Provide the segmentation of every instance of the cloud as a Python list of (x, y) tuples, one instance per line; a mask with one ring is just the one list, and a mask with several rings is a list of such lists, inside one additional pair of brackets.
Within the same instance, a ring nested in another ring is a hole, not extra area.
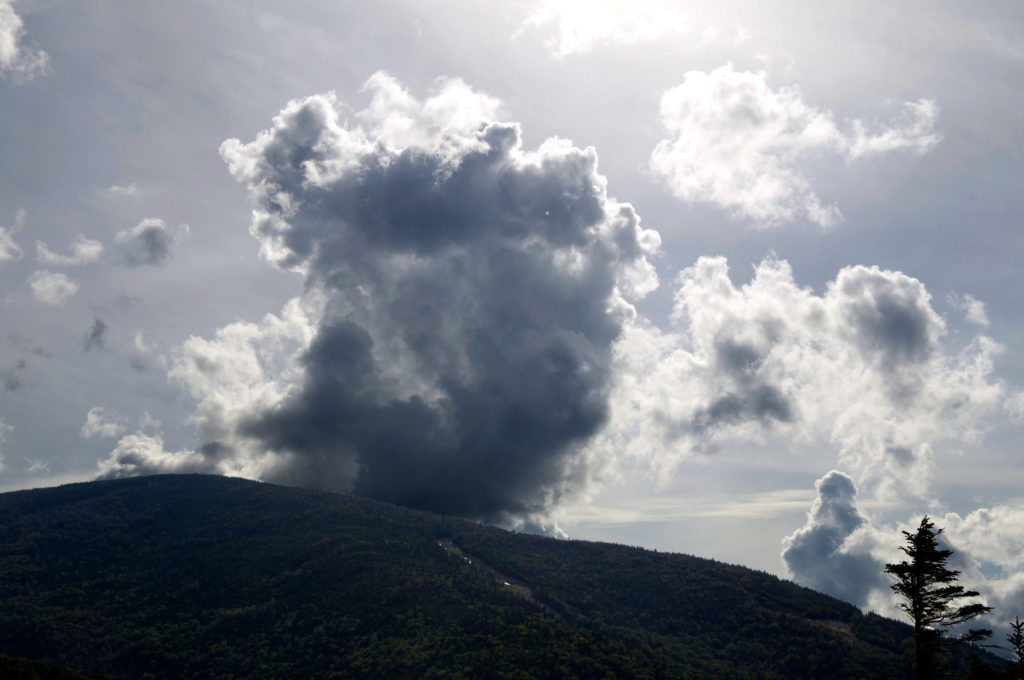
[[(891, 580), (883, 572), (884, 564), (908, 559), (900, 549), (906, 543), (902, 531), (914, 532), (924, 512), (919, 512), (894, 525), (873, 525), (857, 506), (856, 490), (851, 480), (843, 473), (832, 471), (815, 484), (819, 494), (804, 526), (783, 540), (783, 557), (791, 573), (798, 582), (885, 615), (903, 619), (904, 615), (897, 608), (898, 598), (890, 590)], [(1024, 601), (1024, 522), (1024, 504), (1017, 502), (975, 510), (965, 515), (930, 512), (937, 528), (942, 529), (939, 545), (954, 552), (948, 566), (961, 572), (958, 583), (980, 592), (983, 600), (996, 609), (996, 613), (981, 625), (1002, 626), (1004, 613), (1019, 610)]]
[[(6, 424), (3, 419), (0, 419), (0, 444), (3, 444), (7, 439), (9, 435), (13, 430), (13, 426)], [(2, 451), (0, 451), (0, 471), (4, 470), (4, 460)]]
[(121, 439), (108, 457), (99, 461), (97, 479), (113, 479), (160, 473), (211, 473), (215, 470), (199, 453), (191, 451), (168, 452), (163, 449), (163, 438), (159, 434), (150, 435), (140, 432), (136, 432)]
[(14, 10), (10, 0), (0, 0), (0, 76), (8, 76), (18, 83), (25, 82), (50, 71), (48, 55), (45, 51), (27, 48), (21, 43), (24, 36), (23, 21)]
[(120, 196), (137, 197), (139, 193), (138, 185), (134, 182), (124, 185), (113, 185), (107, 188), (105, 192), (113, 196)]
[(873, 592), (886, 589), (889, 585), (884, 576), (884, 565), (856, 544), (856, 537), (851, 539), (857, 531), (867, 528), (868, 520), (857, 508), (857, 490), (850, 477), (834, 469), (815, 483), (817, 495), (805, 525), (783, 540), (782, 556), (791, 574), (798, 583), (858, 605), (867, 605)]
[(1024, 569), (1024, 503), (1019, 503), (977, 509), (964, 516), (952, 512), (936, 518), (937, 524), (943, 526), (948, 539), (961, 550), (966, 551), (974, 560), (987, 562), (997, 565), (1009, 573)]
[(608, 197), (593, 149), (578, 149), (566, 140), (549, 139), (534, 151), (522, 149), (518, 125), (495, 121), (498, 103), (457, 80), (440, 81), (432, 95), (420, 102), (385, 73), (368, 80), (371, 105), (346, 120), (333, 94), (293, 100), (254, 141), (227, 140), (220, 150), (233, 175), (250, 189), (256, 203), (251, 229), (270, 263), (305, 275), (305, 291), (278, 316), (268, 315), (260, 324), (236, 323), (222, 328), (212, 340), (193, 338), (183, 345), (170, 375), (199, 401), (194, 417), (202, 462), (212, 468), (295, 484), (343, 489), (394, 502), (473, 517), (531, 516), (542, 512), (587, 475), (576, 467), (579, 449), (606, 421), (612, 343), (632, 309), (629, 302), (657, 285), (646, 254), (658, 246), (657, 234), (642, 230), (633, 208)]
[(71, 255), (63, 255), (53, 252), (41, 241), (36, 241), (37, 253), (37, 261), (42, 264), (53, 265), (81, 265), (91, 263), (98, 260), (103, 251), (103, 246), (99, 241), (86, 238), (80, 233), (70, 245)]
[(28, 282), (36, 299), (50, 305), (59, 306), (69, 297), (77, 293), (79, 286), (75, 281), (62, 273), (56, 273), (45, 270), (37, 270), (29, 277)]
[(736, 71), (730, 63), (709, 72), (691, 71), (685, 74), (683, 83), (664, 92), (660, 106), (661, 120), (670, 136), (658, 143), (649, 160), (652, 169), (678, 197), (687, 202), (711, 202), (764, 228), (804, 219), (827, 229), (843, 220), (837, 205), (824, 205), (801, 170), (800, 160), (830, 153), (843, 155), (848, 161), (903, 149), (921, 155), (936, 145), (941, 137), (934, 131), (939, 109), (935, 102), (927, 99), (905, 103), (901, 116), (872, 133), (861, 120), (850, 121), (848, 133), (840, 130), (831, 113), (806, 103), (796, 85), (771, 90), (764, 72)]
[(45, 474), (49, 472), (49, 463), (41, 460), (35, 460), (24, 457), (23, 458), (27, 464), (24, 470), (26, 474)]
[(13, 234), (23, 228), (26, 212), (19, 208), (15, 215), (14, 224), (10, 227), (4, 227), (0, 224), (0, 264), (6, 261), (16, 260), (21, 258), (23, 254), (22, 250), (13, 239)]
[(961, 310), (965, 313), (965, 319), (969, 322), (982, 327), (987, 327), (989, 324), (984, 302), (977, 299), (970, 294), (966, 294), (962, 296), (954, 293), (948, 296), (948, 301), (955, 307)]
[(553, 25), (554, 33), (546, 42), (546, 47), (557, 59), (588, 52), (599, 46), (622, 45), (650, 42), (687, 33), (691, 27), (685, 16), (675, 4), (661, 0), (639, 0), (625, 4), (614, 0), (541, 0), (534, 4), (517, 35), (528, 29), (543, 29)]
[(122, 253), (127, 263), (131, 266), (161, 265), (169, 259), (174, 244), (188, 232), (188, 225), (181, 225), (175, 233), (167, 227), (163, 220), (155, 218), (145, 218), (134, 227), (118, 232), (115, 236), (115, 241), (120, 244)]
[(163, 355), (155, 354), (156, 348), (147, 343), (145, 336), (142, 330), (137, 330), (134, 335), (133, 342), (133, 353), (130, 359), (130, 364), (133, 369), (140, 372), (149, 369), (150, 357), (154, 357), (160, 364), (166, 367), (166, 359)]
[(1004, 387), (993, 375), (993, 358), (1000, 348), (989, 337), (978, 335), (956, 352), (944, 343), (945, 324), (931, 305), (930, 294), (918, 280), (897, 272), (862, 266), (844, 267), (821, 295), (797, 285), (787, 262), (772, 257), (758, 264), (748, 285), (733, 285), (725, 258), (702, 257), (678, 276), (671, 327), (664, 331), (641, 319), (628, 325), (616, 345), (616, 384), (612, 400), (612, 422), (599, 445), (606, 450), (623, 452), (647, 461), (665, 474), (694, 453), (713, 451), (729, 442), (759, 441), (767, 436), (783, 437), (790, 442), (835, 447), (839, 462), (862, 489), (878, 499), (925, 493), (931, 476), (933, 447), (944, 441), (977, 442), (1007, 395)]
[(94, 349), (101, 350), (106, 349), (106, 335), (108, 328), (107, 324), (97, 317), (87, 333), (83, 336), (82, 345), (83, 351), (88, 352)]
[(80, 431), (81, 438), (93, 438), (97, 437), (108, 438), (116, 437), (126, 430), (119, 415), (114, 412), (108, 411), (102, 407), (97, 406), (92, 408), (87, 414), (86, 420)]
[(11, 368), (0, 371), (0, 381), (2, 381), (4, 389), (10, 392), (17, 392), (23, 385), (23, 383), (21, 375), (27, 367), (27, 362), (23, 359), (19, 359)]

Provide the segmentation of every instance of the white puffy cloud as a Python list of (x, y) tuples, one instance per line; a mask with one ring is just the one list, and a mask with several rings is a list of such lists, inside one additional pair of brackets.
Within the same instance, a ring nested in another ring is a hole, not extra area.
[(9, 76), (17, 82), (24, 82), (49, 71), (49, 57), (45, 51), (26, 47), (22, 42), (24, 35), (23, 20), (15, 11), (10, 0), (0, 0), (0, 76)]
[(617, 345), (617, 385), (613, 395), (613, 423), (605, 435), (605, 448), (627, 452), (665, 470), (696, 452), (711, 451), (729, 442), (755, 441), (770, 434), (837, 450), (839, 463), (872, 498), (883, 499), (907, 493), (924, 495), (930, 479), (934, 446), (947, 441), (977, 442), (1005, 396), (1005, 388), (993, 375), (992, 358), (1000, 347), (981, 334), (958, 352), (944, 344), (945, 324), (931, 306), (930, 295), (920, 282), (901, 273), (862, 266), (844, 267), (821, 295), (797, 285), (787, 262), (770, 258), (755, 267), (753, 279), (743, 287), (732, 284), (725, 259), (704, 257), (678, 276), (672, 328), (663, 331), (642, 320), (627, 326)]
[(97, 261), (103, 252), (103, 245), (97, 240), (90, 239), (79, 233), (73, 242), (69, 245), (70, 255), (64, 255), (54, 252), (43, 241), (36, 241), (37, 253), (37, 261), (46, 265), (82, 265)]
[(1024, 502), (977, 509), (964, 516), (952, 512), (935, 518), (937, 524), (944, 527), (949, 540), (960, 549), (968, 552), (975, 560), (987, 562), (997, 565), (1010, 573), (1024, 569)]
[(939, 135), (934, 131), (939, 109), (934, 101), (924, 99), (904, 104), (904, 112), (891, 123), (872, 132), (860, 119), (849, 122), (849, 132), (842, 132), (830, 112), (807, 104), (796, 85), (770, 89), (765, 72), (737, 71), (730, 63), (709, 72), (689, 71), (681, 84), (663, 93), (660, 106), (661, 119), (670, 136), (658, 143), (650, 158), (651, 168), (677, 196), (688, 202), (711, 202), (764, 228), (802, 219), (828, 229), (843, 220), (838, 206), (824, 204), (801, 169), (800, 160), (827, 153), (839, 154), (850, 161), (869, 155), (904, 149), (922, 155), (939, 142)]
[(109, 438), (116, 437), (126, 430), (123, 420), (118, 414), (98, 406), (90, 409), (80, 430), (81, 438), (92, 438), (96, 437)]
[(79, 286), (74, 280), (62, 273), (56, 273), (45, 270), (37, 270), (29, 277), (28, 282), (36, 299), (47, 304), (56, 306), (60, 305), (69, 297), (77, 293)]
[(301, 379), (300, 355), (313, 339), (322, 303), (314, 296), (302, 299), (296, 298), (286, 304), (280, 315), (269, 314), (259, 323), (237, 322), (219, 329), (211, 340), (192, 336), (179, 350), (169, 372), (170, 379), (187, 390), (198, 404), (190, 420), (196, 427), (196, 438), (201, 444), (200, 453), (221, 473), (253, 478), (264, 478), (285, 461), (257, 440), (238, 432), (239, 425), (251, 416), (277, 407)]
[(588, 52), (597, 47), (609, 45), (630, 45), (681, 35), (691, 30), (691, 25), (677, 4), (663, 0), (637, 0), (627, 3), (614, 0), (540, 0), (533, 5), (520, 30), (553, 28), (554, 33), (546, 40), (546, 46), (553, 55), (559, 58)]
[(215, 471), (199, 452), (187, 450), (172, 452), (165, 451), (162, 437), (158, 434), (151, 435), (139, 432), (121, 438), (114, 449), (107, 458), (98, 462), (98, 479), (111, 479), (153, 474), (185, 473), (194, 472), (208, 473)]
[(6, 261), (21, 259), (23, 252), (14, 240), (13, 235), (23, 227), (26, 213), (24, 209), (20, 209), (15, 213), (14, 224), (10, 227), (5, 227), (0, 224), (0, 264)]

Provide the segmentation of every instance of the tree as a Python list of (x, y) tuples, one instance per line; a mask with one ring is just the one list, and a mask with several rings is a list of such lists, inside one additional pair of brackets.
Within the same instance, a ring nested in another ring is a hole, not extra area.
[(910, 560), (886, 565), (884, 570), (896, 580), (891, 587), (903, 600), (898, 606), (913, 620), (915, 649), (914, 670), (916, 680), (924, 680), (936, 677), (940, 669), (939, 656), (943, 648), (953, 645), (975, 642), (993, 635), (989, 629), (973, 629), (954, 635), (950, 634), (949, 628), (959, 626), (992, 610), (981, 603), (958, 604), (962, 599), (980, 596), (978, 592), (966, 590), (956, 582), (960, 572), (948, 569), (945, 563), (954, 551), (939, 548), (938, 537), (944, 530), (936, 529), (926, 514), (915, 533), (903, 531), (907, 543), (900, 548)]
[(1009, 624), (1013, 632), (1007, 636), (1007, 640), (1010, 644), (1016, 658), (1016, 676), (1017, 680), (1024, 680), (1024, 622), (1020, 621), (1019, 617), (1015, 617), (1015, 621)]

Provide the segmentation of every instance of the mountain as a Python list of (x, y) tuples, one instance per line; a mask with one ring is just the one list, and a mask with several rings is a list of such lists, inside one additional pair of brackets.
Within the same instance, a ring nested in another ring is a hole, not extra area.
[(851, 678), (909, 678), (909, 626), (863, 613), (853, 606), (757, 571), (699, 558), (602, 543), (549, 539), (349, 496), (214, 476), (169, 475), (87, 483), (0, 494), (0, 653), (100, 676), (132, 678)]

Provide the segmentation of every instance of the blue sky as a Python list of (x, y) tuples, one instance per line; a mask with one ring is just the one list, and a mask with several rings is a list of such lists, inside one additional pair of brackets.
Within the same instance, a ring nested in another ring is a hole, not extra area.
[(0, 274), (3, 336), (0, 340), (0, 489), (164, 471), (205, 471), (332, 488), (554, 533), (698, 554), (758, 567), (891, 614), (881, 564), (898, 556), (899, 533), (930, 512), (957, 551), (966, 577), (1005, 613), (1024, 605), (1024, 479), (1018, 445), (1024, 413), (1024, 327), (1021, 261), (1024, 17), (1015, 3), (919, 2), (869, 8), (857, 3), (509, 2), (136, 3), (0, 1)]

